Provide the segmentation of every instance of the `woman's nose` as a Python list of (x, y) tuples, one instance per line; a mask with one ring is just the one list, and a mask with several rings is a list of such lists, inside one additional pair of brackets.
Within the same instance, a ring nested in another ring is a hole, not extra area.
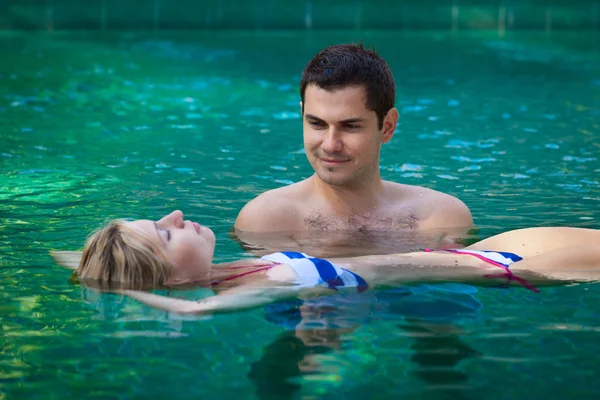
[(183, 218), (183, 214), (180, 210), (176, 210), (160, 219), (158, 223), (164, 225), (173, 226), (179, 228), (183, 227), (184, 225)]

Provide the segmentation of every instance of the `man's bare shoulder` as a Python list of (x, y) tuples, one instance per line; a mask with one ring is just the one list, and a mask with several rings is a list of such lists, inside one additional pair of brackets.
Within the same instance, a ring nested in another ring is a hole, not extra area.
[(407, 185), (390, 182), (385, 182), (390, 185), (391, 193), (398, 198), (399, 202), (403, 206), (409, 205), (410, 208), (414, 209), (418, 216), (420, 221), (419, 225), (420, 229), (433, 229), (463, 227), (469, 227), (473, 226), (473, 220), (471, 212), (466, 204), (461, 200), (453, 195), (425, 187), (413, 185)]
[(239, 213), (234, 225), (235, 229), (248, 232), (264, 232), (287, 231), (296, 230), (301, 223), (301, 218), (299, 214), (301, 209), (303, 189), (302, 181), (294, 184), (271, 190), (262, 193), (246, 204)]

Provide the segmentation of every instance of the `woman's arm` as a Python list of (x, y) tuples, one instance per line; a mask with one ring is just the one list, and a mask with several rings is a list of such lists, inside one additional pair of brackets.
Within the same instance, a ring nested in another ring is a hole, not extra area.
[(213, 312), (227, 312), (249, 308), (257, 307), (267, 303), (271, 300), (269, 296), (255, 292), (242, 294), (242, 293), (231, 295), (219, 295), (198, 301), (194, 301), (164, 296), (142, 291), (132, 290), (122, 290), (116, 292), (128, 296), (151, 307), (175, 313), (188, 315), (193, 314), (205, 314)]
[(136, 290), (120, 290), (115, 293), (126, 295), (151, 307), (171, 312), (190, 315), (199, 314), (222, 313), (236, 311), (258, 307), (283, 299), (296, 297), (300, 295), (304, 296), (315, 296), (327, 293), (331, 293), (331, 289), (321, 288), (302, 288), (292, 286), (288, 287), (270, 287), (238, 288), (222, 292), (215, 296), (198, 301), (193, 301), (164, 296)]
[[(445, 282), (456, 282), (487, 286), (502, 282), (508, 272), (502, 268), (492, 265), (472, 256), (441, 252), (416, 252), (412, 253), (369, 256), (331, 260), (340, 266), (360, 275), (365, 279), (377, 285), (390, 285), (406, 283)], [(544, 252), (539, 255), (527, 257), (523, 260), (512, 264), (509, 268), (510, 274), (523, 278), (530, 284), (538, 286), (551, 286), (568, 284), (574, 282), (600, 281), (600, 245), (564, 247)], [(510, 280), (510, 284), (519, 285), (520, 279)]]
[(331, 259), (334, 264), (358, 274), (370, 283), (377, 285), (384, 285), (408, 283), (420, 283), (441, 281), (458, 282), (481, 280), (485, 274), (499, 269), (473, 257), (463, 256), (448, 252), (413, 252), (411, 253), (404, 253), (381, 255), (362, 256), (358, 257)]

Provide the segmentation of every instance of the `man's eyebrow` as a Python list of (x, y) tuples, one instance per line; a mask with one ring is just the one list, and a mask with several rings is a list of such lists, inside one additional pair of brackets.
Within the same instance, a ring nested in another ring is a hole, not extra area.
[[(351, 118), (345, 119), (338, 122), (339, 123), (344, 124), (348, 124), (364, 122), (366, 118), (360, 117), (353, 117)], [(305, 118), (321, 122), (325, 121), (318, 117), (311, 114), (305, 114)]]
[(324, 122), (321, 118), (318, 117), (311, 114), (305, 114), (305, 118)]
[(361, 117), (353, 117), (355, 118), (351, 118), (340, 121), (340, 123), (345, 124), (359, 123), (364, 121), (365, 119)]

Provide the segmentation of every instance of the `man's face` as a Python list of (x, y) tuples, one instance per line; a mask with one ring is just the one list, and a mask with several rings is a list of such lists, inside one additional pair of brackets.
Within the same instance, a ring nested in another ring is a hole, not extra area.
[(390, 124), (384, 122), (383, 130), (379, 129), (376, 113), (366, 108), (366, 93), (363, 87), (348, 87), (333, 91), (328, 91), (311, 84), (306, 89), (304, 99), (303, 129), (304, 135), (304, 146), (309, 162), (321, 180), (328, 184), (338, 186), (352, 186), (359, 185), (366, 179), (372, 179), (373, 175), (378, 173), (380, 148), (382, 143), (390, 140), (395, 128), (395, 120), (391, 132), (387, 134)]

